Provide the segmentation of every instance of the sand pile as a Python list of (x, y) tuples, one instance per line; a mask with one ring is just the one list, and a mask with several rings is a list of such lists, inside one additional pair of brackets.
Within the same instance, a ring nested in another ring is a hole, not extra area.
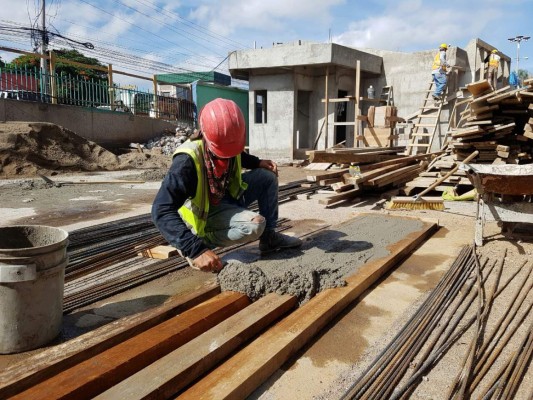
[(170, 161), (170, 157), (160, 154), (151, 154), (145, 151), (128, 153), (120, 157), (91, 141), (85, 139), (75, 133), (57, 125), (49, 123), (8, 122), (0, 124), (0, 178), (13, 178), (33, 176), (39, 173), (48, 174), (54, 172), (108, 171), (141, 168), (168, 168)]

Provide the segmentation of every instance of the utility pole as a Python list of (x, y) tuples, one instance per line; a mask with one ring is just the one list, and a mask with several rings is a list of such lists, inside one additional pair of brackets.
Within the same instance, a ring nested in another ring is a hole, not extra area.
[[(47, 40), (48, 40), (46, 31), (45, 0), (42, 0), (41, 7), (41, 46), (40, 52), (42, 56), (47, 56)], [(48, 71), (47, 67), (48, 63), (46, 58), (42, 57), (40, 60), (41, 82), (41, 94), (47, 94), (48, 92), (47, 88), (48, 88), (46, 76), (48, 75)]]

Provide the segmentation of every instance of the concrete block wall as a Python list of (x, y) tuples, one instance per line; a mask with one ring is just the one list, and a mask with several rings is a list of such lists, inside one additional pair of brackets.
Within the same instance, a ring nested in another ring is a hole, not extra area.
[(175, 132), (176, 123), (148, 117), (89, 108), (4, 99), (0, 99), (0, 121), (50, 122), (59, 125), (74, 132), (80, 136), (108, 148), (121, 147), (130, 143), (143, 143), (166, 132)]
[[(295, 124), (294, 120), (295, 98), (294, 81), (292, 72), (287, 74), (269, 75), (261, 75), (255, 76), (250, 80), (249, 93), (249, 108), (250, 112), (249, 125), (250, 139), (249, 143), (250, 153), (264, 159), (273, 159), (279, 161), (292, 160), (294, 141), (293, 133)], [(267, 90), (267, 124), (255, 123), (255, 90)]]

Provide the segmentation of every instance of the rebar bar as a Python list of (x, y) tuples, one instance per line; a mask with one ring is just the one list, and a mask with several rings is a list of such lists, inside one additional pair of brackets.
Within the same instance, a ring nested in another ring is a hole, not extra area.
[(382, 351), (351, 386), (341, 399), (356, 399), (375, 394), (373, 390), (368, 389), (373, 386), (375, 381), (382, 389), (382, 381), (380, 377), (385, 369), (398, 354), (406, 341), (413, 337), (413, 331), (416, 327), (418, 321), (423, 321), (433, 304), (442, 294), (442, 292), (449, 292), (449, 285), (461, 276), (460, 271), (465, 277), (464, 270), (469, 270), (470, 267), (466, 268), (470, 252), (470, 248), (466, 245), (461, 251), (450, 268), (431, 293), (423, 304), (415, 313), (387, 346)]

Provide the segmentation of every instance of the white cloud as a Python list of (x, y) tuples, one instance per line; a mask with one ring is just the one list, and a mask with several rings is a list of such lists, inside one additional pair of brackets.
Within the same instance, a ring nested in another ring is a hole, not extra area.
[(240, 29), (254, 29), (258, 31), (273, 32), (284, 29), (290, 28), (290, 21), (311, 21), (317, 25), (331, 21), (330, 8), (336, 5), (343, 4), (345, 0), (295, 0), (291, 1), (281, 0), (251, 0), (247, 1), (237, 0), (222, 0), (220, 1), (205, 2), (190, 13), (188, 18), (196, 21), (221, 35), (229, 35)]
[[(337, 43), (355, 47), (383, 49), (401, 51), (411, 51), (417, 49), (428, 49), (437, 47), (440, 43), (445, 42), (460, 46), (465, 45), (468, 40), (477, 36), (482, 31), (499, 18), (501, 14), (497, 7), (487, 7), (469, 12), (466, 2), (461, 11), (448, 5), (425, 4), (419, 0), (407, 0), (409, 1), (398, 2), (383, 13), (369, 18), (352, 22), (346, 32), (337, 35), (332, 39)], [(505, 6), (500, 3), (500, 7)]]

